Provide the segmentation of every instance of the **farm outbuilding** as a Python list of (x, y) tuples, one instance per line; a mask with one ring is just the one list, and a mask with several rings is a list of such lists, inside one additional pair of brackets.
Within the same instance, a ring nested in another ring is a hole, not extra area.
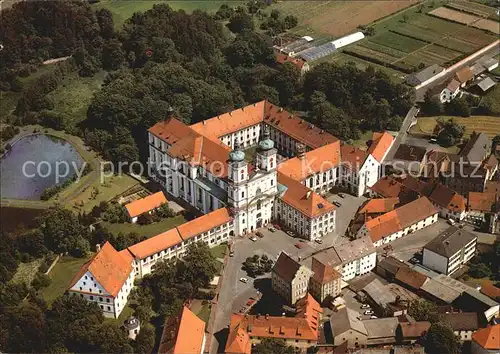
[(356, 42), (365, 38), (364, 34), (361, 32), (356, 32), (349, 35), (342, 37), (331, 42), (337, 50), (338, 49), (348, 45)]

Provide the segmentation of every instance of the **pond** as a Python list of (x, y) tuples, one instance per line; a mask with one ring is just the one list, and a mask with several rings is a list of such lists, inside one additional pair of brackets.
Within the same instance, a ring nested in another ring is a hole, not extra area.
[(38, 200), (45, 189), (63, 183), (77, 174), (82, 172), (83, 159), (73, 146), (65, 140), (42, 134), (38, 134), (21, 138), (21, 139), (14, 143), (10, 151), (8, 151), (0, 161), (0, 172), (1, 198), (11, 199)]

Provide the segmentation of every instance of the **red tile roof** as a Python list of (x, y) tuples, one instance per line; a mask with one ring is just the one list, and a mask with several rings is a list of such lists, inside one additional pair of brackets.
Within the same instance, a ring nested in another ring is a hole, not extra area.
[(394, 140), (393, 136), (387, 132), (374, 132), (372, 136), (372, 142), (367, 152), (373, 156), (378, 162), (382, 162), (382, 161), (392, 144)]
[(352, 171), (358, 171), (363, 165), (365, 161), (368, 156), (367, 152), (356, 147), (349, 145), (343, 145), (341, 148), (341, 158), (344, 168), (348, 168)]
[(335, 206), (322, 197), (299, 182), (279, 172), (278, 173), (278, 183), (285, 185), (287, 189), (281, 198), (283, 201), (299, 211), (303, 214), (310, 218), (313, 218), (335, 210)]
[(221, 208), (204, 215), (187, 222), (177, 227), (179, 234), (183, 240), (189, 239), (199, 234), (210, 230), (215, 227), (225, 224), (233, 220), (233, 218), (230, 213), (229, 209), (225, 208)]
[(227, 176), (228, 172), (228, 168), (227, 163), (231, 149), (218, 140), (216, 137), (205, 136), (198, 133), (195, 130), (174, 118), (157, 123), (148, 130), (157, 137), (167, 142), (171, 146), (168, 150), (169, 155), (178, 158), (187, 162), (193, 166), (202, 166), (213, 174), (222, 178)]
[(425, 197), (422, 197), (414, 201), (404, 205), (392, 211), (370, 220), (365, 223), (369, 235), (373, 243), (408, 227), (437, 213), (438, 211), (432, 203)]
[(174, 228), (155, 236), (131, 246), (127, 248), (134, 256), (134, 257), (139, 259), (143, 259), (154, 254), (173, 246), (181, 243), (182, 239), (177, 229)]
[(312, 260), (312, 264), (313, 278), (317, 283), (322, 284), (326, 284), (334, 280), (341, 278), (341, 274), (329, 265), (324, 264), (313, 257)]
[(312, 149), (315, 149), (321, 146), (333, 143), (338, 141), (338, 139), (330, 134), (299, 118), (286, 111), (282, 108), (274, 105), (266, 101), (264, 123), (280, 131), (296, 140), (301, 142)]
[(190, 126), (194, 130), (200, 134), (209, 137), (221, 137), (240, 130), (262, 123), (264, 116), (265, 101), (261, 101), (232, 111)]
[(370, 188), (373, 192), (386, 198), (394, 198), (399, 197), (400, 193), (405, 190), (405, 187), (399, 182), (395, 179), (389, 176), (385, 176), (380, 179)]
[(358, 214), (365, 213), (369, 214), (384, 213), (394, 210), (395, 206), (399, 203), (399, 197), (393, 198), (386, 198), (370, 199), (359, 208)]
[(468, 206), (469, 210), (485, 212), (491, 212), (492, 208), (496, 201), (498, 197), (496, 193), (473, 192), (469, 192), (468, 201)]
[(480, 292), (489, 297), (493, 299), (498, 298), (500, 298), (500, 288), (499, 288), (494, 285), (489, 281), (484, 281), (481, 286)]
[(473, 76), (473, 75), (472, 71), (470, 67), (467, 66), (459, 70), (455, 73), (457, 80), (462, 84), (467, 82), (468, 81), (472, 80)]
[(419, 321), (417, 322), (403, 322), (399, 324), (401, 328), (403, 338), (419, 338), (423, 336), (429, 329), (431, 325), (431, 323), (427, 321)]
[(340, 141), (338, 141), (310, 151), (305, 154), (303, 158), (297, 157), (285, 161), (278, 165), (278, 171), (298, 181), (302, 181), (308, 177), (315, 174), (325, 172), (335, 167), (338, 167), (340, 163)]
[(477, 331), (472, 334), (472, 340), (479, 344), (483, 348), (490, 350), (496, 350), (500, 349), (500, 324), (496, 324), (487, 328), (481, 329)]
[(293, 64), (299, 68), (300, 69), (302, 69), (305, 63), (305, 61), (299, 58), (292, 57), (282, 53), (276, 53), (276, 61), (281, 64), (287, 63), (288, 62)]
[(91, 273), (96, 281), (104, 288), (104, 290), (114, 297), (116, 297), (132, 271), (132, 265), (130, 257), (126, 256), (126, 254), (119, 252), (108, 242), (106, 242), (98, 253), (93, 256), (89, 261), (82, 266), (78, 272), (70, 282), (69, 288), (73, 287), (87, 272)]
[(317, 342), (319, 333), (319, 315), (322, 311), (321, 307), (311, 295), (307, 293), (306, 297), (298, 301), (296, 305), (297, 311), (296, 317), (255, 316), (253, 315), (233, 314), (230, 322), (228, 338), (225, 349), (225, 353), (250, 353), (251, 349), (251, 343), (250, 338), (272, 338), (308, 341)]
[(189, 309), (184, 305), (180, 317), (180, 321), (177, 333), (177, 336), (173, 352), (173, 354), (180, 354), (201, 353), (205, 334), (205, 322), (198, 317)]
[(164, 204), (168, 202), (162, 191), (149, 195), (147, 197), (139, 199), (125, 205), (130, 217), (132, 218), (155, 209)]

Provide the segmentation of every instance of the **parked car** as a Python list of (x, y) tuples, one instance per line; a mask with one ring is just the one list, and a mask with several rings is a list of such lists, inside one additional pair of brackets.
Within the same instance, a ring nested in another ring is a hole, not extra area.
[(229, 256), (232, 257), (234, 256), (234, 251), (230, 251)]
[(264, 234), (262, 232), (258, 231), (256, 232), (256, 236), (260, 237), (258, 238), (263, 238), (264, 236)]
[(269, 231), (274, 233), (274, 231), (275, 233), (277, 229), (272, 226), (271, 226), (267, 229), (269, 229)]
[(341, 198), (345, 198), (344, 194), (340, 193), (338, 193), (338, 196)]
[(295, 236), (294, 232), (290, 230), (289, 230), (286, 232), (289, 236), (294, 237)]
[(243, 277), (239, 279), (240, 281), (244, 283), (248, 283), (248, 279)]
[(281, 228), (279, 224), (274, 224), (274, 228), (278, 230), (281, 230)]
[(258, 240), (257, 237), (253, 236), (249, 238), (251, 239), (250, 240), (254, 242), (256, 242)]
[(374, 313), (374, 311), (372, 310), (366, 310), (365, 312), (364, 310), (364, 315), (373, 315)]
[(297, 243), (296, 242), (295, 247), (299, 249), (303, 248), (303, 244), (301, 243)]
[(341, 207), (341, 203), (340, 203), (336, 201), (334, 201), (333, 204), (338, 207)]
[(361, 309), (369, 309), (372, 307), (368, 304), (362, 304), (361, 307)]
[(378, 319), (378, 317), (374, 315), (373, 315), (369, 317), (371, 318), (369, 319)]
[(447, 223), (448, 221), (448, 224), (453, 225), (455, 225), (456, 221), (455, 223), (455, 220), (451, 219), (448, 219)]
[(321, 244), (323, 243), (323, 240), (320, 238), (316, 238), (315, 241), (316, 243)]

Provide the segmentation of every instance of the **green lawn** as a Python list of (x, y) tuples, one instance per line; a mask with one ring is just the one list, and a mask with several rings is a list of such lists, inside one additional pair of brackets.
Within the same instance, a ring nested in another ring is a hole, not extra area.
[(186, 222), (186, 219), (181, 215), (165, 219), (159, 222), (157, 222), (147, 225), (142, 225), (130, 223), (115, 223), (103, 222), (100, 224), (111, 232), (115, 234), (121, 233), (126, 234), (133, 232), (137, 233), (141, 236), (150, 237), (155, 236), (171, 229)]
[(141, 0), (129, 1), (117, 1), (105, 0), (92, 5), (96, 8), (108, 8), (112, 13), (116, 28), (121, 28), (126, 19), (130, 18), (135, 12), (143, 12), (149, 10), (156, 4), (165, 3), (175, 10), (184, 10), (187, 12), (191, 12), (197, 9), (209, 12), (216, 12), (222, 4), (227, 3), (234, 7), (245, 2), (239, 0), (231, 1), (204, 0), (182, 1)]
[(228, 246), (225, 244), (221, 244), (217, 246), (210, 249), (211, 254), (216, 258), (224, 258), (224, 256), (227, 252)]
[(196, 315), (206, 323), (208, 323), (210, 316), (211, 311), (210, 304), (208, 303), (204, 305), (203, 305), (200, 310)]
[(54, 267), (49, 274), (52, 283), (47, 288), (43, 288), (40, 292), (42, 297), (49, 305), (58, 297), (64, 294), (68, 287), (70, 282), (80, 268), (90, 257), (82, 258), (75, 258), (67, 256), (63, 256)]
[[(116, 175), (109, 177), (104, 177), (104, 183), (102, 183), (99, 177), (92, 185), (72, 200), (70, 206), (79, 211), (90, 212), (94, 206), (98, 205), (104, 201), (108, 201), (121, 194), (139, 183), (135, 178), (125, 174), (119, 175), (121, 176)], [(94, 200), (92, 197), (92, 192), (96, 187), (99, 193), (98, 193)], [(62, 193), (67, 193), (70, 191), (65, 191)]]

